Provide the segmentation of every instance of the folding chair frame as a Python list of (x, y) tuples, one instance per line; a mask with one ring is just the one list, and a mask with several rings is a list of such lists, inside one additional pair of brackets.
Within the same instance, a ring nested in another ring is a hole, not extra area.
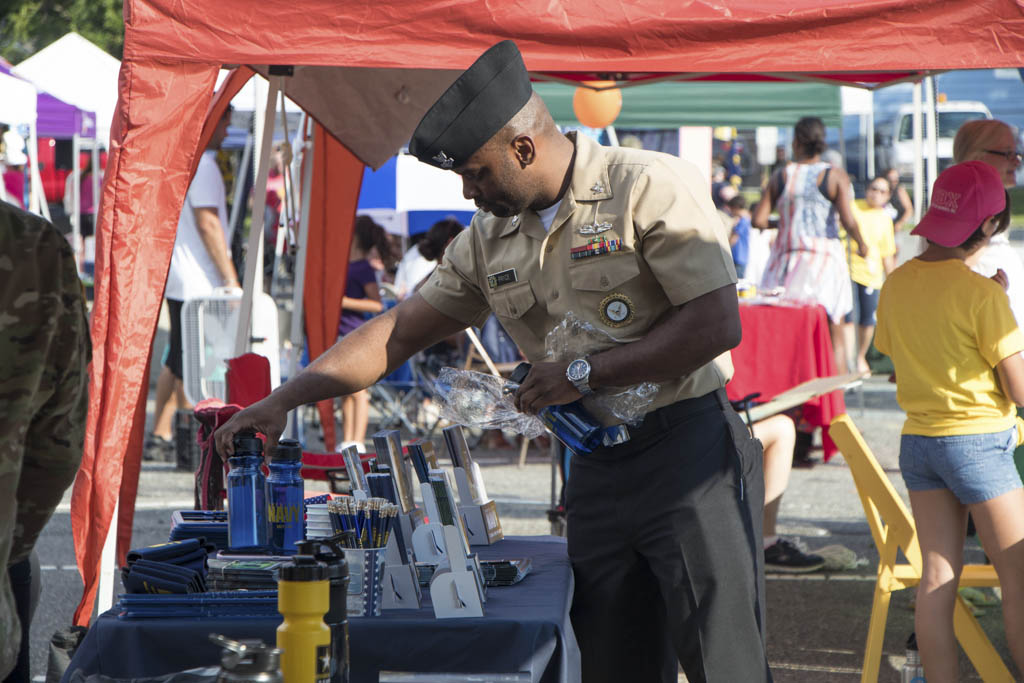
[[(833, 420), (829, 432), (849, 466), (880, 558), (863, 664), (861, 682), (877, 682), (886, 622), (892, 592), (920, 584), (923, 561), (913, 518), (848, 415), (843, 414)], [(964, 599), (957, 594), (954, 612), (954, 627), (957, 638), (975, 668), (984, 681), (1014, 681), (1009, 670), (973, 615)], [(998, 586), (999, 582), (992, 565), (969, 564), (963, 567), (959, 586)], [(899, 564), (898, 553), (901, 549), (907, 561)]]

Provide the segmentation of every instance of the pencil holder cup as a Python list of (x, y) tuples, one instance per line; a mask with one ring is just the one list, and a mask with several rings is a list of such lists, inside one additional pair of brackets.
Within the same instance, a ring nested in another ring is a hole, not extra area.
[(381, 616), (386, 548), (355, 549), (346, 547), (345, 554), (350, 576), (347, 603), (348, 617)]

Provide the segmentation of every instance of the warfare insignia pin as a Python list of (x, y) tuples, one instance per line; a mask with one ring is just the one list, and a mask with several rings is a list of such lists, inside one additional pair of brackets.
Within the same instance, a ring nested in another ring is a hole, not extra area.
[(595, 183), (590, 189), (591, 193), (599, 194), (604, 193), (605, 189), (602, 183)]
[(612, 229), (613, 227), (611, 223), (606, 222), (586, 224), (578, 228), (578, 233), (582, 235), (594, 235), (602, 233)]
[(600, 305), (600, 313), (603, 323), (610, 327), (622, 327), (632, 322), (634, 315), (634, 308), (633, 303), (629, 297), (621, 293), (613, 293), (605, 298)]
[(434, 156), (432, 158), (441, 168), (448, 169), (452, 168), (454, 164), (454, 159), (446, 154), (442, 149)]

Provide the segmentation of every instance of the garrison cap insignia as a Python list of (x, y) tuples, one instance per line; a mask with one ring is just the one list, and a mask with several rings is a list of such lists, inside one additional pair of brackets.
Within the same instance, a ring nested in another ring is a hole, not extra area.
[(451, 169), (454, 164), (454, 159), (446, 154), (443, 150), (442, 150), (432, 157), (432, 160), (437, 163), (438, 166), (444, 169)]

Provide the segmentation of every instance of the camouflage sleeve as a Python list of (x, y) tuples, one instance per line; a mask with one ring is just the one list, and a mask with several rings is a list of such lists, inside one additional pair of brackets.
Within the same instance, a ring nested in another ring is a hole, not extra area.
[[(26, 213), (0, 208), (0, 275), (9, 285), (0, 294), (0, 353), (11, 361), (0, 366), (0, 497), (0, 508), (15, 512), (13, 528), (0, 529), (0, 559), (5, 559), (8, 566), (27, 557), (77, 471), (82, 452), (87, 404), (87, 367), (92, 355), (83, 292), (70, 246), (52, 225)], [(0, 520), (11, 520), (12, 516), (0, 515)]]

